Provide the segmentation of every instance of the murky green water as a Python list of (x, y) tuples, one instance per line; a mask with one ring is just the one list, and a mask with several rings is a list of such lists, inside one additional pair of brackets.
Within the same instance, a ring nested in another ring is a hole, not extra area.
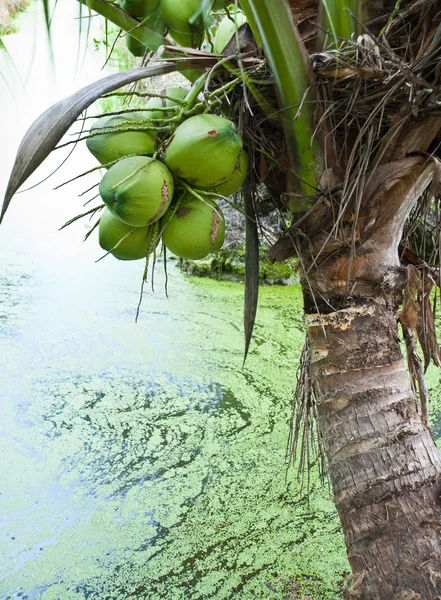
[(291, 471), (286, 482), (284, 457), (295, 370), (303, 337), (299, 293), (297, 288), (263, 288), (255, 342), (246, 367), (242, 369), (242, 286), (235, 284), (186, 279), (172, 268), (169, 301), (164, 297), (159, 273), (156, 294), (147, 293), (138, 325), (133, 319), (137, 301), (139, 266), (113, 262), (93, 264), (88, 254), (65, 254), (48, 268), (37, 258), (31, 265), (17, 252), (11, 256), (0, 285), (1, 308), (0, 361), (2, 371), (1, 470), (0, 511), (2, 522), (0, 597), (36, 599), (121, 598), (178, 599), (282, 598), (280, 580), (292, 579), (314, 598), (338, 598), (337, 585), (347, 566), (336, 515), (326, 492), (316, 486), (309, 506), (298, 496), (298, 485)]
[[(172, 600), (232, 599), (267, 600), (284, 598), (283, 581), (292, 580), (292, 588), (316, 600), (339, 599), (338, 582), (347, 571), (343, 540), (328, 492), (315, 483), (309, 506), (301, 496), (294, 472), (285, 472), (285, 455), (292, 391), (303, 337), (299, 288), (262, 288), (255, 337), (246, 367), (242, 370), (242, 285), (185, 278), (171, 266), (168, 301), (164, 296), (160, 268), (156, 276), (156, 293), (147, 292), (138, 324), (134, 323), (142, 264), (127, 264), (110, 259), (94, 264), (101, 252), (93, 245), (74, 244), (63, 234), (43, 235), (32, 230), (32, 217), (27, 226), (14, 227), (13, 218), (0, 241), (3, 260), (0, 288), (0, 368), (2, 372), (0, 438), (0, 505), (2, 540), (0, 548), (0, 598), (59, 600), (88, 598)], [(429, 371), (435, 434), (439, 437), (439, 371)]]

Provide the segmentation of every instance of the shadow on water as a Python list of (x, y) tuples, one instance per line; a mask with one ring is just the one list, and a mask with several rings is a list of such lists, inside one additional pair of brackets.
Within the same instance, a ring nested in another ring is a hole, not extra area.
[(166, 384), (150, 379), (140, 379), (126, 384), (109, 380), (102, 376), (88, 382), (59, 381), (60, 389), (51, 393), (51, 403), (40, 421), (46, 423), (45, 436), (51, 439), (72, 434), (81, 436), (85, 441), (80, 451), (64, 460), (64, 469), (73, 471), (80, 466), (89, 465), (91, 470), (82, 470), (81, 481), (91, 489), (96, 486), (118, 483), (111, 496), (126, 494), (133, 486), (160, 479), (168, 471), (185, 469), (200, 455), (204, 442), (207, 425), (212, 418), (224, 419), (222, 413), (233, 423), (228, 432), (222, 429), (221, 436), (236, 435), (251, 423), (250, 414), (230, 390), (224, 391), (219, 384), (211, 382), (207, 384), (189, 379), (180, 380), (172, 373), (163, 373)]

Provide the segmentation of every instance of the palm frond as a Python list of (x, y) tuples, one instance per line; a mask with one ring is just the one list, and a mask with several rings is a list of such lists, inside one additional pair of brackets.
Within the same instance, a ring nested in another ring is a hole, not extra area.
[[(9, 180), (0, 217), (0, 224), (13, 197), (20, 187), (54, 149), (63, 136), (81, 113), (104, 94), (108, 93), (125, 85), (148, 77), (152, 77), (176, 71), (177, 63), (169, 62), (169, 63), (148, 67), (142, 67), (119, 73), (113, 74), (89, 85), (54, 105), (44, 112), (31, 126), (25, 135), (18, 150), (15, 162)], [(190, 60), (187, 64), (191, 66), (195, 63)], [(185, 62), (181, 61), (178, 66), (182, 66)]]

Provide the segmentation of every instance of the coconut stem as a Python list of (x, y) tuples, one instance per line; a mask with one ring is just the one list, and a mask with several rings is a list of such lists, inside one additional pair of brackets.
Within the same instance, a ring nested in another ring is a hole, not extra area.
[(206, 81), (208, 77), (209, 73), (205, 72), (204, 74), (195, 81), (185, 99), (185, 110), (191, 110), (194, 106), (200, 93), (204, 90)]

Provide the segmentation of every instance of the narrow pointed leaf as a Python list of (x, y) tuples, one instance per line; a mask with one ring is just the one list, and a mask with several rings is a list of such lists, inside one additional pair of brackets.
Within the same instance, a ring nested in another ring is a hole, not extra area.
[(322, 0), (320, 4), (320, 15), (319, 19), (320, 23), (319, 33), (322, 44), (325, 43), (329, 32), (333, 36), (335, 45), (339, 45), (339, 40), (344, 39), (350, 40), (353, 34), (357, 32), (358, 23), (361, 21), (361, 2), (358, 0)]
[(43, 113), (31, 126), (25, 135), (18, 150), (7, 188), (0, 218), (0, 224), (4, 216), (13, 196), (21, 186), (54, 149), (63, 136), (81, 113), (103, 94), (108, 93), (125, 85), (145, 78), (165, 74), (176, 70), (176, 63), (170, 63), (149, 67), (142, 67), (123, 72), (110, 75), (87, 86), (55, 104)]
[(259, 285), (259, 242), (256, 217), (250, 183), (248, 177), (244, 187), (244, 201), (246, 220), (246, 245), (245, 268), (244, 319), (245, 347), (244, 358), (244, 364), (248, 353), (254, 327), (257, 309)]
[(289, 3), (284, 0), (241, 0), (241, 6), (248, 20), (254, 20), (258, 28), (264, 51), (276, 83), (281, 111), (285, 136), (290, 156), (291, 172), (295, 172), (296, 179), (292, 186), (307, 196), (316, 193), (319, 178), (323, 169), (322, 158), (318, 142), (315, 136), (314, 99), (311, 87), (312, 81), (308, 55), (291, 13)]
[[(258, 47), (262, 47), (262, 41), (260, 35), (258, 26), (256, 20), (249, 4), (249, 0), (241, 0), (240, 5), (241, 9), (246, 13), (247, 20), (252, 32), (254, 38)], [(245, 4), (245, 9), (244, 7)]]

